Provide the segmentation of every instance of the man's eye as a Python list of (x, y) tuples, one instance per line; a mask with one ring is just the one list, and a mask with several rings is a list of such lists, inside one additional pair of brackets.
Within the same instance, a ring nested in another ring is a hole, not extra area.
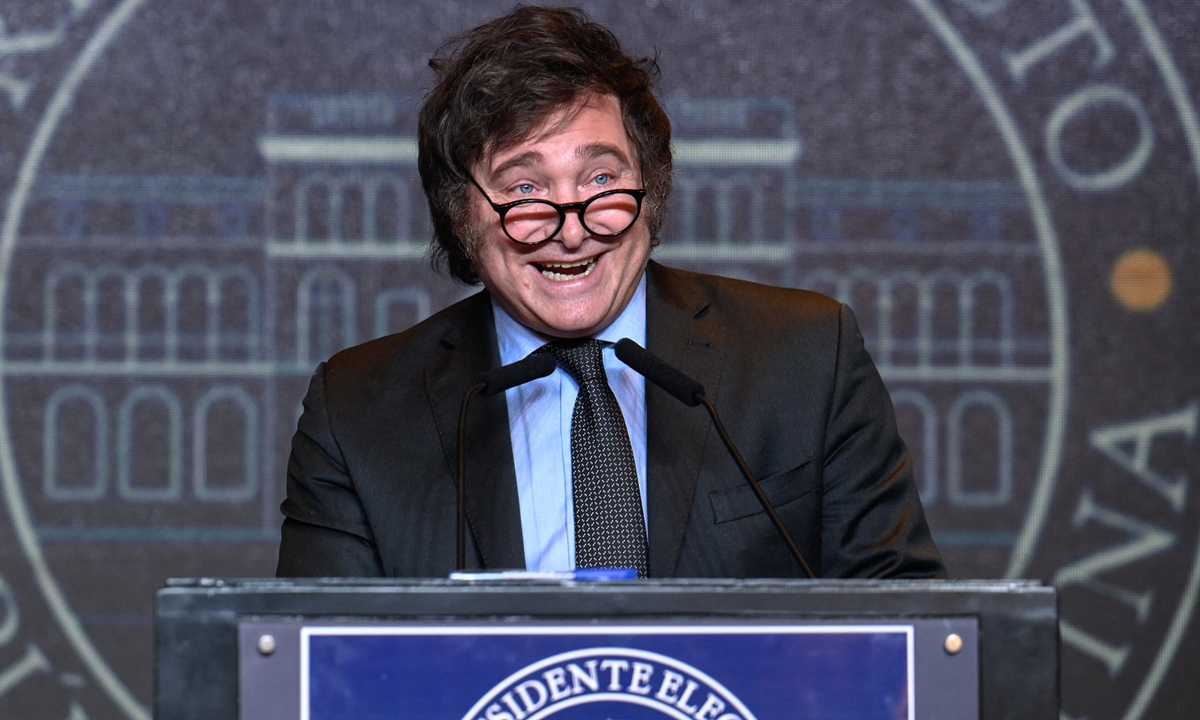
[(527, 183), (523, 183), (516, 186), (515, 190), (518, 194), (525, 195), (531, 194), (534, 192), (534, 188), (531, 184)]
[(609, 183), (611, 179), (611, 176), (607, 174), (598, 174), (593, 180), (594, 183), (598, 185), (605, 185)]

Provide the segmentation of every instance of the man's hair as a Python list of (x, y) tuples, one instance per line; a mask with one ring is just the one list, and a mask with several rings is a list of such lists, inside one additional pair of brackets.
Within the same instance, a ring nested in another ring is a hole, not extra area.
[(419, 117), (419, 171), (430, 208), (434, 234), (431, 250), (435, 266), (444, 266), (454, 278), (471, 285), (480, 282), (473, 263), (475, 236), (470, 215), (468, 170), (479, 160), (526, 139), (557, 111), (571, 108), (593, 94), (614, 96), (619, 102), (625, 131), (636, 153), (646, 197), (643, 212), (651, 236), (656, 244), (671, 186), (672, 164), (669, 120), (652, 92), (659, 68), (652, 57), (635, 60), (624, 53), (612, 31), (588, 19), (580, 9), (518, 6), (507, 14), (447, 42), (429, 62), (439, 78), (425, 98)]

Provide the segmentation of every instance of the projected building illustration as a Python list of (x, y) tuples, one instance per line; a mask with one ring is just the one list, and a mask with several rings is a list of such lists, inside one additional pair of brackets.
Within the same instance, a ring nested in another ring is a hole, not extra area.
[[(287, 448), (309, 375), (317, 363), (342, 347), (404, 329), (471, 291), (432, 274), (425, 253), (430, 228), (416, 170), (415, 103), (406, 97), (289, 95), (273, 98), (258, 146), (266, 169), (264, 177), (42, 176), (26, 218), (12, 290), (4, 352), (11, 402), (41, 408), (40, 422), (12, 429), (33, 513), (45, 541), (275, 541)], [(1049, 346), (1040, 260), (1021, 193), (1011, 183), (815, 179), (804, 176), (804, 144), (789, 101), (764, 98), (745, 100), (672, 99), (668, 107), (675, 127), (676, 179), (672, 208), (656, 258), (669, 265), (825, 292), (851, 305), (896, 403), (903, 433), (915, 457), (921, 492), (943, 548), (1008, 549), (1023, 519), (1034, 478), (1037, 448), (1016, 448), (1019, 427), (1043, 428), (1046, 416)]]

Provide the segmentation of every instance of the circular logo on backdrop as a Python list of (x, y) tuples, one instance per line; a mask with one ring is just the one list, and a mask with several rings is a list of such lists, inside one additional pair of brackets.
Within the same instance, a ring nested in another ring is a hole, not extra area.
[[(936, 538), (954, 577), (1040, 577), (1062, 589), (1063, 710), (1067, 718), (1142, 718), (1165, 691), (1189, 631), (1200, 586), (1200, 511), (1192, 485), (1199, 399), (1188, 312), (1196, 303), (1194, 254), (1185, 249), (1197, 227), (1200, 127), (1162, 22), (1139, 0), (1103, 7), (1087, 0), (1062, 0), (1032, 14), (1008, 0), (917, 0), (864, 17), (830, 2), (802, 17), (662, 0), (615, 14), (590, 8), (629, 42), (660, 46), (666, 101), (676, 129), (677, 191), (659, 259), (669, 264), (823, 291), (851, 304), (892, 394)], [(313, 4), (211, 4), (199, 15), (153, 0), (0, 3), (0, 176), (5, 192), (0, 278), (4, 313), (0, 408), (0, 479), (11, 524), (0, 530), (0, 705), (41, 717), (148, 719), (152, 661), (151, 595), (168, 575), (269, 575), (273, 570), (287, 443), (312, 366), (341, 347), (405, 328), (462, 294), (429, 273), (423, 252), (428, 231), (415, 164), (415, 115), (426, 60), (437, 42), (506, 9), (506, 3), (413, 15), (393, 7), (334, 13)], [(570, 670), (609, 660), (681, 677), (680, 695), (726, 703), (712, 718), (752, 716), (703, 675), (665, 659), (619, 655), (552, 658), (495, 688), (472, 713), (547, 714), (579, 712), (617, 702), (666, 715), (679, 706), (623, 690), (593, 690)], [(697, 74), (687, 67), (698, 46), (706, 49)]]
[(464, 715), (463, 720), (539, 720), (553, 716), (581, 720), (592, 718), (667, 716), (676, 720), (707, 718), (714, 720), (755, 720), (754, 716), (737, 697), (708, 675), (683, 662), (657, 653), (625, 648), (590, 648), (555, 655), (525, 667), (504, 680), (486, 694)]
[[(1200, 126), (1169, 46), (1146, 5), (1137, 0), (1124, 0), (1120, 13), (1103, 14), (1090, 2), (1064, 3), (1057, 14), (1017, 19), (1010, 3), (964, 0), (951, 4), (912, 0), (911, 5), (928, 23), (976, 91), (1013, 163), (1042, 252), (1052, 329), (1051, 392), (1042, 463), (1024, 521), (1012, 547), (1006, 575), (1042, 577), (1060, 588), (1064, 717), (1145, 717), (1192, 622), (1200, 579), (1200, 507), (1188, 496), (1189, 468), (1196, 468), (1197, 386), (1178, 369), (1196, 352), (1168, 329), (1185, 319), (1196, 292), (1176, 288), (1170, 258), (1184, 259), (1175, 248), (1189, 239), (1178, 227), (1148, 222), (1170, 204), (1183, 203), (1194, 220), (1200, 192)], [(1163, 349), (1162, 355), (1149, 357), (1141, 349), (1150, 343)], [(1186, 680), (1172, 692), (1188, 693)]]

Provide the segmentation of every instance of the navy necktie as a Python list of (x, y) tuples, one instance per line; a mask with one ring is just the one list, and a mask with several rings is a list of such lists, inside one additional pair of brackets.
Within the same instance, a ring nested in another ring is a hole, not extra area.
[(578, 382), (579, 390), (572, 416), (571, 446), (576, 562), (577, 568), (636, 568), (640, 577), (647, 577), (647, 540), (640, 492), (631, 443), (621, 410), (607, 380), (602, 357), (603, 342), (595, 339), (552, 342), (541, 350), (554, 354), (559, 365)]

